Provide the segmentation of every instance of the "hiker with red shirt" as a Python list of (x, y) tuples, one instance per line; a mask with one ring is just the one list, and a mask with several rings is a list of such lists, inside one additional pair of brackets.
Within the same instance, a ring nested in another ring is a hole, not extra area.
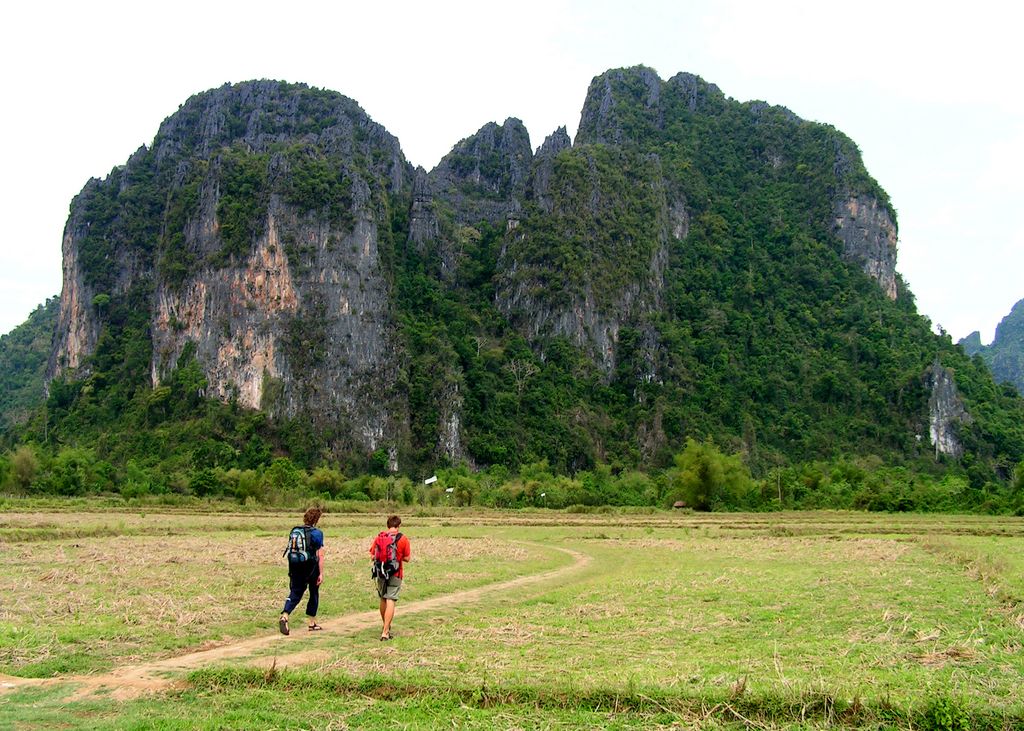
[[(403, 564), (410, 559), (411, 553), (409, 539), (399, 532), (401, 517), (392, 514), (387, 520), (387, 530), (378, 535), (370, 547), (370, 557), (374, 564), (374, 575), (378, 594), (380, 598), (380, 612), (382, 624), (381, 642), (392, 639), (391, 626), (403, 580)], [(396, 565), (388, 568), (386, 559), (389, 549)]]

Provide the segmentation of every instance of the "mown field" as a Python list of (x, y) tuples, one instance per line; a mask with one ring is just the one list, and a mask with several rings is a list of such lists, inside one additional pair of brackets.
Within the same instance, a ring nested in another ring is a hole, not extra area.
[[(1024, 728), (1024, 706), (1019, 689), (1024, 673), (1024, 520), (1013, 518), (858, 514), (854, 513), (583, 515), (549, 512), (407, 516), (403, 526), (415, 551), (390, 644), (377, 642), (378, 628), (352, 619), (376, 607), (365, 552), (384, 516), (327, 514), (321, 523), (327, 538), (327, 566), (319, 619), (328, 631), (276, 637), (276, 617), (288, 586), (280, 552), (294, 517), (285, 514), (64, 512), (11, 510), (0, 513), (0, 676), (0, 728), (667, 728)], [(116, 680), (125, 669), (207, 648), (228, 648), (261, 636), (267, 641), (240, 655), (162, 673), (164, 682), (145, 692), (119, 693)], [(502, 582), (540, 574), (548, 578), (502, 588)]]

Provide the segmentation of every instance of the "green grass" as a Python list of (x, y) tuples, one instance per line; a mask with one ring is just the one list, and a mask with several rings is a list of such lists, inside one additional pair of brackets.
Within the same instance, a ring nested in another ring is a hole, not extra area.
[[(572, 516), (541, 512), (410, 518), (403, 527), (413, 541), (414, 560), (395, 622), (396, 639), (382, 646), (373, 630), (303, 637), (289, 648), (323, 652), (314, 667), (278, 671), (237, 661), (191, 673), (187, 687), (142, 701), (74, 700), (67, 685), (0, 694), (0, 727), (137, 728), (585, 728), (733, 727), (1024, 728), (1019, 682), (1024, 675), (1020, 519), (841, 514)], [(140, 597), (189, 598), (199, 577), (218, 576), (240, 600), (216, 615), (221, 599), (203, 605), (192, 630), (179, 634), (144, 611), (126, 638), (124, 618), (110, 612), (53, 615), (45, 631), (9, 621), (5, 602), (2, 626), (18, 626), (0, 640), (1, 664), (23, 675), (72, 674), (169, 654), (209, 641), (269, 632), (285, 587), (282, 567), (274, 556), (253, 560), (277, 548), (290, 522), (283, 515), (168, 516), (145, 518), (168, 535), (145, 537), (133, 516), (106, 516), (142, 541), (146, 558), (126, 570), (122, 586), (138, 584)], [(363, 555), (380, 517), (327, 515), (323, 523), (332, 555), (321, 616), (326, 625), (332, 617), (374, 608)], [(497, 592), (444, 609), (402, 614), (409, 602), (567, 565), (559, 547), (585, 553), (591, 562), (554, 580)], [(82, 579), (104, 537), (56, 542), (53, 582), (79, 578), (70, 588), (98, 602), (103, 582)], [(4, 595), (29, 581), (23, 569), (43, 543), (3, 544), (0, 578)], [(146, 564), (196, 541), (214, 546), (200, 572), (195, 561), (165, 562), (155, 574)], [(59, 516), (65, 526), (98, 525), (96, 516)], [(7, 526), (40, 520), (2, 514)]]
[[(583, 549), (596, 559), (570, 584), (480, 611), (473, 607), (452, 611), (443, 623), (417, 617), (402, 638), (391, 666), (417, 680), (526, 685), (557, 670), (562, 684), (580, 690), (639, 687), (708, 692), (741, 685), (755, 692), (825, 690), (851, 700), (880, 694), (901, 700), (913, 699), (925, 688), (958, 690), (983, 696), (989, 704), (1001, 704), (1012, 698), (1020, 678), (1019, 629), (1004, 619), (978, 584), (912, 544), (874, 539), (844, 540), (693, 538), (681, 541), (658, 539), (613, 539), (589, 541)], [(354, 643), (343, 650), (345, 671), (359, 675), (376, 669), (380, 649)]]
[(1021, 550), (1020, 538), (1006, 537), (953, 536), (933, 539), (925, 544), (929, 549), (941, 554), (961, 565), (975, 578), (985, 584), (989, 591), (1009, 609), (1015, 611), (1018, 616), (1018, 624), (1024, 625), (1024, 554)]
[(961, 697), (943, 693), (927, 695), (912, 705), (902, 706), (886, 699), (850, 702), (823, 691), (762, 693), (730, 690), (704, 694), (636, 688), (587, 692), (525, 686), (496, 687), (410, 683), (393, 677), (369, 676), (360, 679), (309, 672), (276, 673), (214, 670), (192, 673), (190, 689), (166, 694), (161, 698), (112, 703), (107, 699), (80, 700), (69, 707), (56, 690), (32, 689), (0, 701), (0, 722), (9, 706), (17, 705), (17, 727), (116, 729), (245, 729), (262, 728), (305, 729), (397, 727), (407, 729), (492, 729), (813, 728), (832, 727), (949, 729), (1018, 728), (1024, 717), (971, 706)]
[[(281, 552), (294, 518), (283, 516), (211, 515), (64, 514), (3, 516), (6, 530), (32, 530), (34, 535), (72, 533), (77, 537), (0, 543), (0, 571), (0, 665), (7, 674), (32, 677), (103, 671), (116, 665), (160, 657), (276, 630), (276, 619), (288, 591), (287, 570)], [(418, 534), (413, 520), (409, 524), (414, 554), (403, 598), (422, 599), (538, 571), (566, 562), (566, 557), (546, 549), (501, 541), (450, 537), (429, 528)], [(372, 608), (377, 602), (369, 575), (368, 546), (383, 520), (358, 516), (328, 516), (321, 522), (326, 534), (325, 582), (321, 588), (320, 617), (328, 618)]]

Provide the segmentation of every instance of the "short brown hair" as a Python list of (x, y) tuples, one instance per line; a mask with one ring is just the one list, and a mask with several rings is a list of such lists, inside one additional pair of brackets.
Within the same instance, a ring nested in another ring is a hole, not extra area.
[(310, 526), (315, 526), (322, 514), (322, 509), (314, 507), (309, 509), (304, 513), (303, 520), (304, 524)]
[(402, 521), (400, 517), (396, 515), (388, 516), (387, 523), (387, 528), (395, 528), (400, 527)]

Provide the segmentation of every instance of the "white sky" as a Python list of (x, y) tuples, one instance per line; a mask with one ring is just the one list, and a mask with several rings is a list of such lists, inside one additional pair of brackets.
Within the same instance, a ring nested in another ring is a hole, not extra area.
[(574, 135), (590, 78), (610, 68), (645, 63), (666, 79), (681, 70), (696, 73), (740, 101), (759, 99), (786, 106), (803, 118), (832, 124), (858, 142), (870, 172), (889, 193), (900, 217), (899, 269), (916, 296), (919, 310), (957, 339), (978, 328), (988, 343), (998, 322), (1024, 294), (1024, 220), (1018, 214), (1024, 193), (1024, 104), (1019, 78), (1024, 58), (1019, 35), (1024, 13), (1016, 3), (986, 1), (963, 3), (861, 0), (856, 3), (718, 0), (676, 1), (528, 0), (513, 3), (453, 2), (196, 2), (91, 2), (8, 3), (0, 16), (3, 172), (0, 178), (0, 333), (8, 332), (61, 286), (61, 236), (71, 199), (90, 177), (103, 177), (142, 144), (150, 144), (161, 122), (192, 94), (227, 83), (263, 77), (305, 83), (346, 93), (398, 138), (409, 161), (430, 168), (458, 141), (486, 123), (515, 116), (525, 121), (535, 147), (560, 124)]

